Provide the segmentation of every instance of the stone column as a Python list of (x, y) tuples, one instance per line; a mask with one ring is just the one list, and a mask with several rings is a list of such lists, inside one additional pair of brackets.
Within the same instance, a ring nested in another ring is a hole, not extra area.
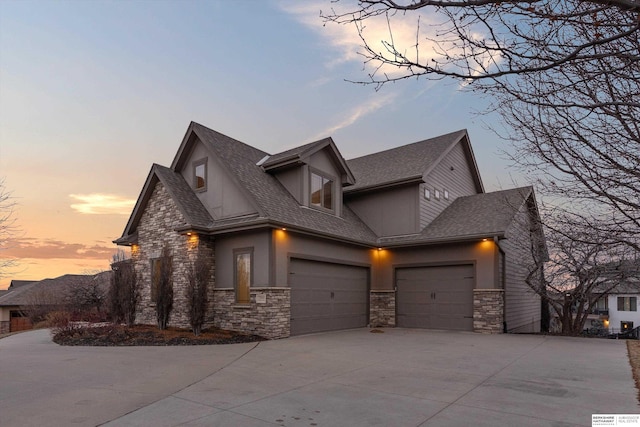
[(396, 308), (396, 295), (394, 290), (370, 290), (370, 327), (396, 327), (396, 318), (395, 314)]
[(504, 312), (504, 290), (500, 289), (474, 289), (473, 294), (473, 326), (474, 332), (494, 334), (503, 332)]

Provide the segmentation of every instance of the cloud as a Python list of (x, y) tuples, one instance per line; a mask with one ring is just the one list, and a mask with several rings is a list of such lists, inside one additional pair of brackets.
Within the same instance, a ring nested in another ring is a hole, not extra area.
[[(425, 63), (436, 56), (434, 44), (425, 39), (435, 36), (435, 22), (431, 16), (414, 12), (410, 14), (397, 14), (389, 17), (389, 22), (386, 15), (368, 17), (366, 21), (362, 33), (373, 51), (383, 53), (387, 59), (393, 59), (393, 55), (387, 51), (384, 42), (393, 43), (397, 50), (410, 59)], [(329, 23), (325, 25), (319, 11), (328, 12), (332, 7), (338, 13), (346, 12), (357, 7), (353, 5), (349, 8), (341, 3), (330, 3), (326, 1), (304, 2), (281, 1), (278, 6), (284, 11), (328, 41), (339, 53), (327, 66), (332, 67), (341, 63), (353, 61), (363, 62), (364, 57), (360, 54), (364, 52), (363, 42), (359, 35), (355, 24), (343, 24)], [(377, 73), (385, 73), (390, 76), (399, 76), (406, 72), (394, 66), (384, 65)], [(420, 52), (416, 52), (416, 33), (418, 29), (418, 15), (420, 19)], [(380, 64), (367, 64), (367, 70), (370, 74)]]
[(77, 212), (83, 214), (104, 214), (125, 215), (129, 215), (135, 203), (136, 200), (124, 198), (120, 196), (107, 194), (94, 193), (90, 194), (74, 194), (68, 195), (73, 199), (80, 202), (69, 205)]
[(5, 247), (0, 254), (1, 258), (30, 259), (78, 259), (109, 260), (117, 249), (112, 246), (106, 246), (97, 244), (91, 245), (64, 242), (59, 240), (49, 239), (41, 240), (33, 238), (20, 238), (8, 241)]
[(393, 102), (399, 94), (396, 92), (383, 95), (382, 93), (378, 92), (365, 102), (352, 108), (346, 113), (344, 118), (334, 125), (331, 126), (318, 133), (313, 139), (317, 139), (332, 135), (337, 131), (351, 125), (357, 121), (374, 112)]

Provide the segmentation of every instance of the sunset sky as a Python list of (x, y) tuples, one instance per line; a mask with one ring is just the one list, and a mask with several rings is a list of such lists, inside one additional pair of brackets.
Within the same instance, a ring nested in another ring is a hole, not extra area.
[[(0, 281), (0, 290), (7, 287), (11, 279), (39, 279), (106, 269), (116, 248), (110, 241), (120, 236), (152, 163), (169, 165), (191, 120), (269, 152), (274, 153), (330, 135), (346, 159), (467, 128), (487, 191), (510, 187), (518, 173), (507, 169), (508, 162), (499, 156), (503, 144), (482, 124), (496, 119), (473, 114), (488, 103), (451, 81), (409, 80), (383, 87), (380, 91), (344, 80), (366, 80), (366, 70), (358, 53), (360, 41), (353, 26), (324, 25), (318, 14), (332, 6), (329, 0), (313, 2), (245, 1), (0, 1), (0, 174), (18, 206), (14, 214), (21, 229), (7, 249), (0, 250), (0, 258), (15, 258), (19, 265)], [(396, 27), (396, 41), (415, 40), (413, 20)], [(374, 41), (385, 38), (386, 25), (372, 22), (368, 29)]]

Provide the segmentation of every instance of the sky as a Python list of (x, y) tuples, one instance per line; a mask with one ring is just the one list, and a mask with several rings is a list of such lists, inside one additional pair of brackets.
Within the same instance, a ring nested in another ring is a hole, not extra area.
[[(17, 266), (0, 279), (0, 289), (6, 288), (12, 279), (31, 280), (106, 270), (117, 247), (111, 242), (121, 234), (153, 162), (169, 166), (191, 120), (272, 154), (331, 135), (345, 159), (351, 158), (467, 128), (487, 192), (523, 183), (500, 152), (508, 148), (486, 127), (497, 119), (476, 114), (490, 103), (454, 82), (413, 79), (376, 88), (349, 82), (366, 80), (368, 70), (359, 54), (361, 42), (353, 25), (323, 24), (319, 12), (336, 6), (329, 0), (297, 2), (279, 1), (27, 1), (1, 0), (0, 5), (0, 177), (16, 205), (14, 217), (19, 228), (0, 257), (17, 261)], [(399, 43), (415, 41), (415, 17), (397, 21), (393, 36)], [(372, 41), (388, 38), (386, 23), (371, 22), (367, 29)]]

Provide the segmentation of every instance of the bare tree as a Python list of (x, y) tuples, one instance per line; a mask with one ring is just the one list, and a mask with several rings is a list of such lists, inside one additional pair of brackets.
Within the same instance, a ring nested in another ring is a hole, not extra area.
[(105, 276), (99, 273), (88, 274), (77, 283), (67, 288), (64, 293), (64, 299), (66, 308), (70, 313), (74, 319), (85, 320), (97, 320), (102, 321), (106, 315), (105, 310), (108, 289)]
[[(532, 290), (538, 294), (557, 317), (561, 325), (561, 333), (569, 335), (577, 335), (582, 332), (586, 321), (600, 299), (605, 298), (615, 287), (628, 278), (638, 274), (638, 267), (634, 252), (629, 246), (579, 225), (579, 220), (563, 213), (552, 221), (548, 215), (545, 231), (548, 254), (538, 250), (532, 240), (525, 240), (530, 246), (531, 256), (528, 260), (526, 282)], [(538, 235), (536, 229), (542, 224), (531, 224), (531, 235)]]
[(158, 268), (153, 270), (154, 279), (152, 285), (156, 287), (156, 310), (157, 324), (159, 329), (163, 330), (167, 328), (170, 316), (173, 306), (173, 273), (172, 258), (169, 249), (167, 247), (163, 248), (161, 256), (156, 260)]
[(119, 251), (114, 255), (111, 267), (113, 271), (108, 296), (111, 318), (114, 323), (118, 324), (124, 322), (131, 327), (135, 322), (137, 308), (140, 298), (140, 284), (131, 259), (126, 259), (123, 251)]
[[(0, 251), (8, 249), (11, 239), (15, 236), (18, 231), (14, 214), (14, 210), (16, 205), (12, 197), (12, 193), (7, 190), (5, 183), (4, 178), (0, 178)], [(12, 268), (16, 266), (16, 262), (15, 259), (9, 258), (4, 258), (0, 256), (0, 278), (6, 277)]]
[(211, 265), (207, 258), (200, 252), (188, 268), (187, 273), (187, 287), (186, 292), (189, 318), (190, 324), (195, 335), (199, 335), (205, 322), (208, 303), (208, 287), (211, 269)]
[[(362, 40), (364, 62), (372, 67), (367, 82), (379, 88), (386, 83), (413, 77), (458, 79), (466, 90), (493, 97), (495, 103), (487, 110), (498, 113), (507, 127), (491, 126), (516, 148), (509, 151), (515, 163), (531, 175), (536, 175), (541, 192), (572, 203), (574, 212), (583, 212), (581, 221), (590, 222), (592, 227), (640, 250), (638, 235), (640, 231), (640, 85), (640, 1), (577, 1), (573, 0), (531, 1), (474, 0), (430, 1), (361, 0), (350, 10), (333, 10), (321, 14), (328, 23), (353, 25)], [(379, 19), (385, 21), (388, 35), (381, 43), (368, 32), (367, 24)], [(414, 23), (415, 34), (410, 45), (400, 46), (399, 27), (408, 21)]]

